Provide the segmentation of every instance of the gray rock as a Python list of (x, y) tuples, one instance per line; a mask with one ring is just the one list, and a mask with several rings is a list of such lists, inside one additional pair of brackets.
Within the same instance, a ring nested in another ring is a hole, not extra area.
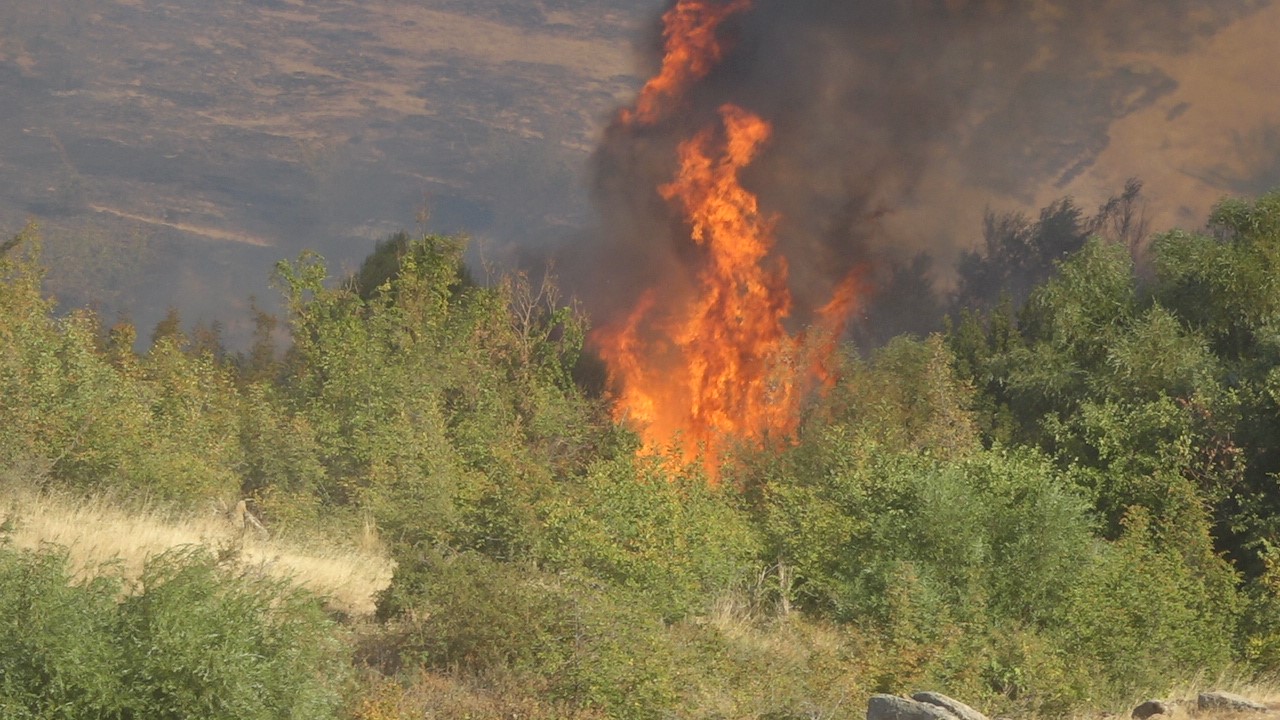
[(959, 720), (956, 716), (939, 706), (895, 696), (880, 694), (876, 694), (871, 697), (868, 703), (867, 720)]
[(987, 716), (964, 703), (939, 693), (923, 691), (914, 694), (910, 697), (916, 701), (936, 706), (946, 710), (960, 720), (988, 720)]
[(1153, 699), (1144, 702), (1137, 706), (1131, 713), (1131, 717), (1137, 720), (1146, 720), (1152, 716), (1169, 714), (1170, 708), (1162, 701)]
[(1265, 712), (1269, 709), (1266, 706), (1237, 694), (1225, 692), (1208, 692), (1198, 694), (1198, 710), (1217, 710), (1259, 712)]

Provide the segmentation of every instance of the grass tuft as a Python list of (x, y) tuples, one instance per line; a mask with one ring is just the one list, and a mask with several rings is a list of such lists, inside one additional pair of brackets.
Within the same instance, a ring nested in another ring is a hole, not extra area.
[(60, 545), (68, 550), (70, 570), (78, 581), (98, 573), (104, 565), (116, 565), (126, 579), (139, 578), (147, 560), (177, 547), (195, 546), (208, 548), (221, 558), (231, 558), (245, 570), (258, 570), (271, 577), (284, 579), (326, 598), (331, 611), (352, 616), (372, 615), (376, 594), (389, 584), (394, 564), (370, 538), (376, 537), (375, 529), (367, 527), (344, 547), (339, 539), (324, 545), (294, 542), (286, 538), (262, 538), (251, 529), (238, 528), (224, 513), (211, 509), (206, 515), (169, 513), (158, 509), (127, 510), (104, 499), (76, 499), (50, 494), (10, 492), (0, 497), (0, 524), (8, 528), (13, 547), (34, 550), (46, 544)]

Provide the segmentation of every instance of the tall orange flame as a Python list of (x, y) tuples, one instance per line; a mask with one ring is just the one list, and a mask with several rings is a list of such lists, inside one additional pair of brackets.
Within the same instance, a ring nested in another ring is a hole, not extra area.
[[(855, 307), (860, 291), (857, 278), (848, 278), (816, 316), (820, 334), (816, 344), (789, 333), (784, 324), (792, 309), (786, 260), (774, 253), (776, 218), (762, 211), (757, 197), (741, 185), (740, 175), (768, 141), (773, 130), (767, 121), (736, 105), (721, 106), (717, 123), (678, 145), (679, 169), (674, 179), (656, 189), (685, 218), (692, 242), (699, 250), (692, 292), (654, 288), (643, 295), (623, 323), (596, 330), (591, 340), (607, 366), (618, 419), (633, 422), (642, 434), (645, 452), (669, 454), (686, 463), (699, 458), (711, 479), (717, 479), (722, 455), (731, 442), (757, 445), (795, 433), (801, 401), (812, 387), (833, 383), (832, 357), (845, 320)], [(624, 125), (656, 123), (694, 82), (707, 74), (724, 52), (715, 32), (725, 18), (748, 7), (750, 0), (733, 0), (719, 4), (702, 0), (683, 0), (664, 16), (667, 53), (660, 73), (642, 88), (635, 107), (620, 114)]]
[(729, 0), (725, 2), (710, 0), (681, 0), (663, 15), (664, 33), (664, 58), (659, 72), (642, 87), (633, 109), (624, 109), (621, 114), (622, 122), (627, 125), (656, 123), (668, 109), (667, 103), (682, 97), (691, 85), (707, 75), (722, 58), (725, 49), (718, 35), (719, 27), (727, 18), (750, 7), (751, 0)]

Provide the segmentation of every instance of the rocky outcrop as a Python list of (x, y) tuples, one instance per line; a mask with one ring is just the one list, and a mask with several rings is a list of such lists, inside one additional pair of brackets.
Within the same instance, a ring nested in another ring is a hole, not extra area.
[(915, 701), (932, 705), (942, 708), (960, 720), (988, 720), (986, 716), (982, 713), (964, 703), (939, 693), (924, 691), (915, 693), (910, 697)]
[(907, 698), (881, 694), (876, 694), (871, 697), (868, 703), (867, 714), (867, 720), (959, 720), (955, 715), (940, 706)]
[(1146, 720), (1154, 716), (1169, 714), (1170, 710), (1169, 706), (1162, 701), (1153, 699), (1144, 702), (1139, 705), (1132, 711), (1131, 716), (1134, 720)]
[(1197, 706), (1199, 710), (1204, 711), (1208, 710), (1246, 712), (1265, 712), (1269, 709), (1264, 705), (1237, 694), (1225, 692), (1207, 692), (1198, 694)]

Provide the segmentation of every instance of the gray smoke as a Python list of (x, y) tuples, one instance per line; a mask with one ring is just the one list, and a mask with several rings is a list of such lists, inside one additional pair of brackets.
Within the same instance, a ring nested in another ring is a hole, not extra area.
[[(722, 29), (731, 49), (722, 65), (692, 89), (679, 113), (651, 128), (610, 127), (594, 159), (594, 192), (601, 225), (565, 273), (601, 323), (629, 307), (642, 289), (656, 285), (678, 293), (698, 262), (680, 220), (654, 190), (675, 172), (675, 145), (715, 121), (716, 107), (731, 102), (757, 113), (774, 124), (774, 140), (746, 173), (745, 184), (759, 195), (764, 208), (779, 215), (778, 248), (790, 264), (797, 322), (804, 322), (851, 267), (868, 265), (874, 277), (925, 252), (933, 258), (939, 276), (981, 237), (981, 208), (972, 208), (974, 195), (1028, 203), (1047, 187), (1063, 187), (1092, 165), (1109, 144), (1112, 124), (1175, 93), (1179, 83), (1157, 65), (1136, 57), (1190, 53), (1224, 27), (1270, 4), (1263, 0), (918, 0), (758, 0), (752, 10), (731, 19)], [(661, 45), (655, 26), (648, 63), (656, 68)]]

